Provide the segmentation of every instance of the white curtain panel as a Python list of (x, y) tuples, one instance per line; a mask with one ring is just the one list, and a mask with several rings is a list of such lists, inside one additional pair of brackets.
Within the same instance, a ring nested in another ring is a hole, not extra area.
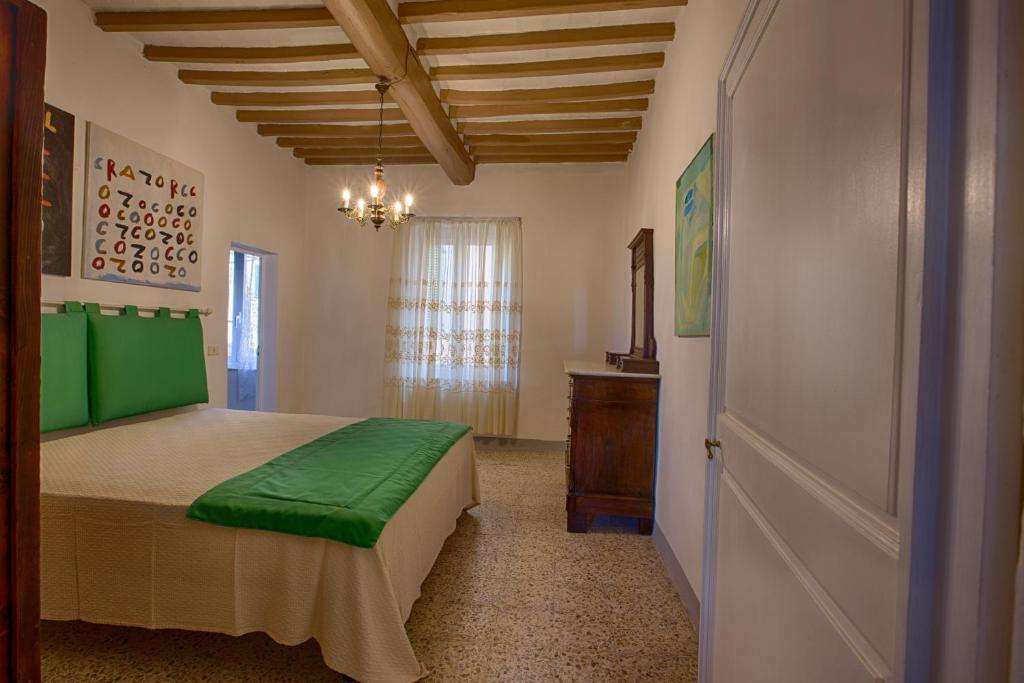
[(418, 218), (401, 230), (394, 246), (388, 305), (385, 357), (385, 410), (396, 417), (444, 420), (468, 423), (480, 434), (515, 435), (517, 421), (522, 305), (522, 235), (520, 219)]

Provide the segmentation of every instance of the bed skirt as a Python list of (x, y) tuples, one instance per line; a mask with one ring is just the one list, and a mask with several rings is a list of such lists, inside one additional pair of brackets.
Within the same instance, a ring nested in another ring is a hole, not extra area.
[(387, 525), (374, 548), (364, 549), (328, 540), (261, 531), (223, 527), (187, 519), (181, 506), (161, 506), (121, 500), (43, 494), (42, 503), (42, 610), (44, 619), (73, 620), (156, 629), (167, 628), (216, 632), (237, 635), (259, 630), (282, 644), (294, 645), (315, 637), (328, 667), (366, 683), (418, 680), (426, 675), (403, 628), (424, 581), (463, 510), (479, 502), (472, 436), (468, 435), (455, 444)]

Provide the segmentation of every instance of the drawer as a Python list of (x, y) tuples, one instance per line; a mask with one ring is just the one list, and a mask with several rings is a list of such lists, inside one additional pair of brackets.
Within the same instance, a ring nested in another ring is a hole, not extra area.
[(573, 390), (573, 403), (580, 401), (645, 401), (656, 402), (658, 397), (658, 379), (592, 376), (579, 376), (574, 383)]

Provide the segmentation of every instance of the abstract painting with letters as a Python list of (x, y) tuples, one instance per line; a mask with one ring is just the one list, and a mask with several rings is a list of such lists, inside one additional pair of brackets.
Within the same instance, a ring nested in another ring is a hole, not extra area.
[(706, 142), (677, 181), (675, 203), (675, 278), (675, 335), (684, 337), (708, 336), (710, 332), (710, 313), (713, 210), (712, 135)]
[(161, 154), (89, 122), (87, 130), (87, 147), (82, 262), (83, 278), (95, 279), (195, 291), (200, 291), (202, 260), (201, 256), (204, 180), (201, 173)]

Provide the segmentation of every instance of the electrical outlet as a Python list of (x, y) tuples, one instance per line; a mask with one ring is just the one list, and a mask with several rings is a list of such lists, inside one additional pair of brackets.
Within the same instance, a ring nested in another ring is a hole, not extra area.
[(207, 356), (216, 356), (219, 354), (219, 350), (218, 346), (212, 345), (207, 347)]

